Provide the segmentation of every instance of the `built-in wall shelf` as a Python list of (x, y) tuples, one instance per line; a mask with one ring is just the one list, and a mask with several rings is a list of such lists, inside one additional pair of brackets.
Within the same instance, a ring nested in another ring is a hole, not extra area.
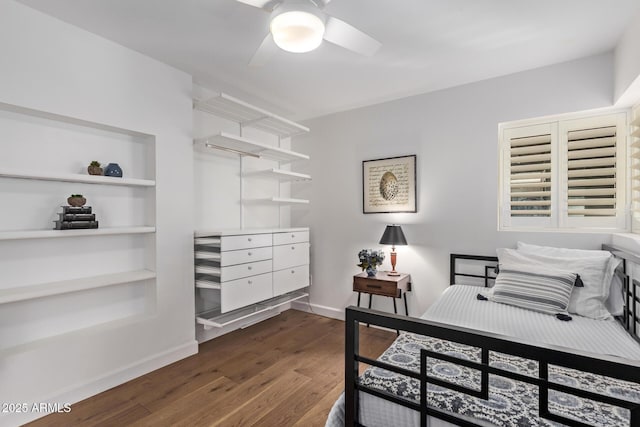
[(633, 133), (632, 131), (632, 136), (635, 137), (640, 137), (640, 128), (636, 129)]
[(226, 150), (241, 154), (273, 160), (281, 162), (292, 162), (298, 160), (309, 160), (309, 156), (307, 155), (284, 149), (225, 132), (220, 133), (203, 138), (197, 139), (193, 142), (208, 148)]
[(155, 181), (151, 180), (127, 178), (119, 178), (81, 174), (49, 173), (4, 169), (0, 168), (0, 177), (9, 178), (38, 180), (94, 184), (109, 185), (149, 187), (155, 186)]
[(268, 197), (270, 198), (248, 199), (244, 199), (242, 203), (249, 204), (259, 204), (263, 203), (283, 205), (300, 205), (309, 204), (309, 200), (303, 199), (299, 199), (276, 197)]
[(138, 270), (136, 271), (122, 272), (67, 280), (10, 288), (0, 290), (0, 304), (4, 304), (45, 297), (87, 290), (109, 286), (142, 281), (156, 278), (156, 273), (149, 270)]
[(246, 307), (226, 313), (221, 313), (219, 309), (212, 310), (198, 314), (196, 319), (197, 323), (203, 325), (204, 329), (221, 328), (240, 321), (277, 308), (281, 306), (308, 296), (308, 292), (302, 291), (295, 291), (290, 293), (283, 295)]
[(139, 226), (135, 227), (119, 227), (92, 229), (66, 230), (34, 230), (12, 231), (0, 231), (0, 241), (5, 240), (43, 239), (54, 238), (74, 237), (95, 236), (132, 234), (146, 234), (155, 233), (155, 227), (149, 226)]
[(278, 180), (283, 182), (290, 181), (311, 181), (311, 176), (309, 175), (276, 168), (271, 168), (271, 169), (249, 172), (243, 174), (244, 177), (257, 177), (264, 178), (264, 177)]
[(631, 125), (633, 126), (640, 127), (640, 116), (636, 117), (633, 121), (632, 119)]
[(243, 125), (262, 130), (283, 137), (309, 132), (309, 128), (238, 99), (224, 93), (220, 93), (206, 100), (194, 100), (194, 107), (195, 109), (234, 121)]

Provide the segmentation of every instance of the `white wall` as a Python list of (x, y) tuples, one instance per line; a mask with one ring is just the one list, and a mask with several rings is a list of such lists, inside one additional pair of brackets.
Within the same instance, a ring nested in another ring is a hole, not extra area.
[(640, 12), (630, 22), (619, 41), (615, 51), (615, 86), (614, 99), (620, 105), (630, 105), (637, 102), (640, 98)]
[[(339, 316), (345, 306), (356, 303), (351, 287), (352, 275), (358, 272), (356, 253), (362, 248), (376, 248), (386, 224), (397, 223), (402, 225), (410, 246), (398, 247), (398, 271), (411, 273), (414, 285), (408, 310), (415, 315), (421, 314), (448, 285), (449, 253), (494, 254), (496, 247), (513, 247), (517, 240), (569, 247), (597, 248), (611, 237), (606, 234), (535, 233), (497, 232), (498, 133), (497, 124), (501, 122), (603, 107), (611, 104), (613, 65), (612, 54), (597, 56), (328, 116), (305, 122), (312, 130), (308, 136), (293, 138), (293, 149), (311, 154), (310, 172), (314, 182), (307, 188), (299, 188), (293, 197), (310, 198), (312, 209), (307, 213), (299, 213), (293, 217), (294, 225), (307, 224), (311, 227), (313, 284), (310, 297), (316, 311)], [(362, 214), (362, 160), (417, 154), (418, 214)], [(374, 308), (392, 310), (391, 299), (375, 298)], [(389, 256), (382, 268), (390, 269)]]
[[(114, 322), (39, 341), (4, 352), (0, 357), (0, 402), (73, 402), (196, 352), (197, 346), (194, 336), (192, 220), (193, 180), (191, 77), (182, 72), (12, 1), (2, 1), (0, 5), (0, 102), (46, 111), (155, 135), (156, 204), (155, 209), (155, 247), (157, 280), (150, 283), (147, 294), (135, 295), (152, 308), (145, 317), (131, 322)], [(81, 239), (53, 239), (57, 242), (26, 241), (20, 244), (35, 248), (46, 245), (59, 253), (99, 250), (111, 245), (116, 237), (92, 238)], [(14, 425), (45, 414), (0, 414), (0, 425)], [(70, 300), (54, 298), (50, 304), (66, 304), (70, 311), (86, 309), (84, 305), (72, 305)], [(119, 243), (140, 258), (139, 247), (125, 239)], [(33, 265), (24, 271), (25, 281), (41, 266)], [(11, 150), (11, 141), (3, 140), (0, 144), (1, 150)], [(97, 293), (93, 300), (84, 302), (98, 307), (101, 302)], [(2, 241), (0, 245), (5, 251), (14, 243)], [(53, 270), (51, 281), (61, 272)]]

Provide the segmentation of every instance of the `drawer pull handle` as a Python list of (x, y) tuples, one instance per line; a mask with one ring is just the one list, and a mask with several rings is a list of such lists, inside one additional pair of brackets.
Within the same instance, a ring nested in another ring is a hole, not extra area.
[(295, 272), (295, 270), (291, 270), (291, 274), (294, 274)]
[(291, 237), (294, 238), (295, 238), (295, 234), (292, 234)]
[(248, 241), (251, 242), (252, 240), (252, 238), (248, 238)]
[(295, 250), (295, 247), (293, 246), (290, 248), (293, 250)]
[(252, 252), (248, 252), (248, 256), (251, 256), (252, 254)]
[(248, 284), (252, 285), (250, 284), (254, 283), (250, 280), (248, 280)]
[(376, 289), (382, 289), (382, 286), (380, 285), (373, 285), (367, 284), (366, 286), (367, 288)]
[(248, 270), (252, 270), (252, 266), (248, 266)]

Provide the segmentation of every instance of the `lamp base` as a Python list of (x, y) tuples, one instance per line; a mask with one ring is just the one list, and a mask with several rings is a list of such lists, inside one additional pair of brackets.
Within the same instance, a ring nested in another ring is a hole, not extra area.
[(394, 271), (387, 272), (387, 275), (390, 276), (399, 276), (402, 274), (400, 273), (395, 271)]

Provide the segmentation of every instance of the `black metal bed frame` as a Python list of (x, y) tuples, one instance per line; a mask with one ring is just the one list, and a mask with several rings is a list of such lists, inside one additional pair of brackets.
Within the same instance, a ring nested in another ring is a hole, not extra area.
[[(359, 426), (359, 392), (364, 392), (420, 412), (421, 427), (427, 427), (427, 417), (432, 416), (462, 426), (480, 426), (469, 419), (427, 405), (427, 383), (433, 384), (486, 400), (489, 392), (489, 373), (534, 385), (539, 387), (538, 409), (540, 417), (574, 427), (592, 427), (587, 424), (549, 412), (548, 401), (549, 389), (628, 409), (630, 413), (630, 426), (640, 426), (640, 404), (548, 381), (549, 365), (559, 366), (640, 384), (640, 361), (632, 361), (612, 356), (598, 355), (571, 349), (548, 345), (532, 344), (520, 339), (414, 318), (410, 318), (369, 309), (350, 306), (346, 310), (345, 377), (345, 426)], [(394, 330), (400, 330), (459, 343), (479, 348), (481, 352), (481, 363), (469, 361), (423, 349), (420, 355), (420, 372), (409, 370), (359, 355), (359, 323), (366, 323)], [(390, 393), (358, 383), (360, 362), (419, 380), (420, 384), (420, 402), (405, 399)], [(622, 269), (616, 272), (622, 279), (625, 304), (624, 314), (618, 320), (636, 341), (640, 342), (636, 332), (638, 319), (636, 308), (640, 302), (636, 289), (640, 283), (630, 279), (627, 273), (628, 262), (640, 263), (640, 257), (614, 247), (603, 245), (603, 249), (611, 251), (615, 256), (622, 259)], [(497, 257), (451, 254), (450, 262), (450, 279), (452, 286), (458, 276), (483, 279), (486, 287), (495, 276), (491, 275), (497, 264)], [(427, 374), (427, 357), (441, 360), (478, 370), (481, 374), (481, 386), (479, 391), (435, 378)], [(538, 362), (538, 377), (532, 377), (489, 366), (489, 355), (491, 351), (525, 358)], [(457, 260), (493, 262), (493, 265), (484, 265), (484, 275), (461, 273), (456, 270)]]

